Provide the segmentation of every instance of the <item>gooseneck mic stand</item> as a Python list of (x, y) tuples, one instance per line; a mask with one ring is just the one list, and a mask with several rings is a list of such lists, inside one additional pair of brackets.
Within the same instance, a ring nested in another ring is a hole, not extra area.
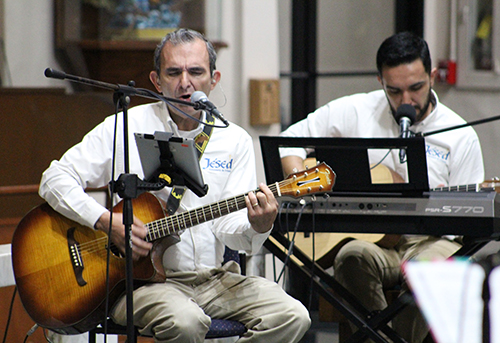
[(123, 223), (125, 227), (125, 248), (126, 270), (126, 300), (127, 322), (127, 342), (136, 343), (135, 330), (133, 320), (133, 270), (132, 251), (131, 230), (133, 222), (133, 215), (132, 200), (146, 190), (160, 190), (167, 184), (163, 182), (153, 183), (149, 183), (142, 181), (134, 174), (129, 174), (128, 124), (128, 115), (127, 111), (131, 96), (139, 96), (147, 98), (158, 99), (170, 103), (172, 102), (190, 106), (196, 109), (204, 109), (202, 104), (183, 101), (176, 99), (167, 98), (148, 90), (135, 88), (132, 80), (128, 85), (112, 84), (71, 75), (62, 72), (47, 68), (44, 73), (46, 77), (68, 80), (114, 91), (113, 99), (117, 109), (121, 106), (123, 115), (124, 163), (124, 174), (120, 175), (117, 181), (112, 180), (110, 183), (112, 192), (117, 193), (123, 198)]

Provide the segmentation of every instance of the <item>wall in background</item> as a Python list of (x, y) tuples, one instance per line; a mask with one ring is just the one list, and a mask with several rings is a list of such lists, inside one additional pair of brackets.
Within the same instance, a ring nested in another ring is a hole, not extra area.
[[(289, 58), (290, 37), (288, 27), (290, 19), (290, 0), (238, 0), (207, 0), (207, 18), (207, 37), (228, 42), (228, 47), (219, 52), (218, 67), (223, 73), (222, 84), (212, 94), (213, 100), (226, 117), (247, 129), (255, 139), (256, 152), (259, 152), (258, 135), (274, 135), (280, 131), (277, 125), (253, 128), (249, 125), (248, 102), (248, 83), (250, 78), (264, 77), (279, 78), (279, 71), (287, 68), (285, 60)], [(3, 0), (3, 31), (12, 87), (68, 87), (64, 82), (45, 78), (42, 73), (47, 66), (59, 67), (53, 53), (53, 39), (52, 2), (43, 0), (30, 0), (30, 7), (17, 0)], [(364, 47), (362, 36), (348, 49), (338, 43), (342, 38), (362, 34), (363, 30), (375, 27), (383, 32), (392, 26), (392, 16), (388, 14), (392, 9), (367, 10), (381, 1), (371, 0), (354, 13), (328, 1), (322, 0), (320, 4), (321, 11), (320, 32), (326, 33), (320, 40), (331, 46), (320, 61), (330, 63), (328, 55), (342, 56), (344, 61), (346, 55), (355, 54), (358, 48), (368, 55), (370, 46), (379, 45), (371, 41)], [(468, 120), (479, 119), (497, 114), (500, 103), (498, 92), (461, 90), (443, 85), (437, 87), (441, 100)], [(449, 52), (449, 0), (426, 0), (424, 36), (429, 42), (435, 65), (440, 58), (446, 58)], [(318, 106), (345, 93), (370, 90), (378, 87), (377, 79), (370, 77), (326, 80), (320, 81)], [(499, 122), (476, 127), (483, 145), (487, 176), (499, 175), (500, 158), (495, 152)], [(368, 27), (362, 26), (359, 18), (363, 16), (363, 12), (374, 15)], [(282, 79), (281, 96), (288, 94), (287, 81)], [(346, 20), (349, 25), (337, 25), (334, 33), (329, 29), (340, 20)], [(264, 180), (261, 166), (259, 166), (259, 182)], [(286, 102), (282, 99), (282, 107), (286, 117)], [(366, 67), (374, 69), (373, 64)]]

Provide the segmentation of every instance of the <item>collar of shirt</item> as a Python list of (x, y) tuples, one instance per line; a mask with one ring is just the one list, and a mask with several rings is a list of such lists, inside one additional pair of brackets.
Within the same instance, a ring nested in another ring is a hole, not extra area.
[[(163, 102), (162, 107), (162, 114), (160, 117), (164, 124), (166, 128), (170, 128), (170, 129), (174, 136), (194, 139), (203, 129), (203, 125), (200, 123), (194, 130), (189, 131), (185, 131), (179, 130), (177, 125), (171, 117), (168, 109), (165, 102)], [(200, 119), (201, 122), (206, 122), (206, 114), (204, 110)]]

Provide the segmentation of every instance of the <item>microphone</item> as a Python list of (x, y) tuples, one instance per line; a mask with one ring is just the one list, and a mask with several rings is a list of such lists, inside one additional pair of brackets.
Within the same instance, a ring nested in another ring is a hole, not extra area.
[(204, 109), (208, 111), (220, 120), (228, 127), (229, 123), (220, 112), (219, 112), (214, 104), (210, 102), (208, 98), (204, 92), (200, 91), (195, 91), (191, 96), (191, 102), (196, 104), (198, 109), (199, 108)]
[(408, 104), (403, 104), (398, 107), (395, 116), (395, 120), (399, 123), (400, 127), (400, 138), (411, 138), (411, 132), (408, 128), (416, 121), (416, 113), (415, 109), (412, 105)]
[[(412, 133), (408, 128), (415, 122), (416, 118), (416, 113), (415, 109), (412, 105), (408, 104), (401, 104), (396, 111), (395, 118), (396, 122), (398, 122), (400, 127), (400, 138), (411, 138)], [(406, 159), (406, 150), (401, 148), (400, 153), (400, 164), (404, 163)]]

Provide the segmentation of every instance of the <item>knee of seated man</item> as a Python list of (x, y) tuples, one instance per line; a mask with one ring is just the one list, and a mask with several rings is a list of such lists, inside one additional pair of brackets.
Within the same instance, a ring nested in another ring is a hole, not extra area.
[(339, 251), (335, 259), (334, 263), (334, 267), (335, 273), (341, 272), (343, 268), (348, 268), (350, 269), (358, 267), (365, 266), (374, 265), (377, 254), (377, 251), (381, 249), (375, 244), (371, 242), (359, 240), (353, 240), (344, 245)]
[(311, 320), (309, 312), (307, 309), (300, 301), (296, 300), (295, 304), (285, 313), (292, 314), (293, 314), (293, 319), (291, 320), (295, 321), (297, 326), (305, 329), (305, 331), (309, 328), (311, 324)]
[(203, 340), (210, 327), (211, 321), (210, 317), (205, 314), (200, 308), (199, 311), (191, 311), (186, 308), (172, 315), (170, 315), (166, 318), (157, 320), (157, 324), (153, 326), (152, 330), (156, 339), (169, 339), (176, 338), (175, 342), (196, 342), (195, 336)]
[(272, 326), (279, 326), (282, 332), (288, 332), (291, 334), (302, 336), (311, 326), (311, 320), (309, 312), (305, 306), (299, 301), (293, 298), (294, 301), (287, 302), (287, 306), (283, 307), (283, 309), (279, 315), (273, 315), (272, 318), (268, 318), (269, 320), (267, 325)]
[(300, 311), (296, 314), (298, 324), (300, 328), (302, 328), (304, 332), (308, 330), (310, 328), (312, 321), (309, 312), (306, 307), (302, 306)]

